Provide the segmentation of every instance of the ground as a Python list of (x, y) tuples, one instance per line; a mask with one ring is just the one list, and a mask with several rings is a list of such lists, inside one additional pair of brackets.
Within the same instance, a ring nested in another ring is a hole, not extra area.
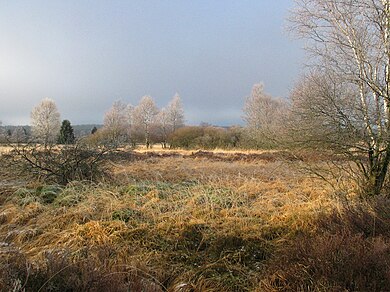
[[(165, 151), (153, 149), (149, 151), (129, 152), (107, 160), (108, 172), (106, 178), (98, 182), (74, 182), (61, 186), (40, 181), (30, 174), (16, 168), (6, 155), (2, 159), (0, 192), (1, 196), (0, 217), (0, 258), (2, 267), (0, 275), (0, 288), (5, 291), (110, 291), (278, 291), (327, 291), (381, 289), (390, 283), (388, 231), (389, 218), (378, 214), (378, 207), (385, 204), (369, 205), (363, 211), (349, 204), (348, 211), (329, 183), (309, 175), (304, 170), (299, 159), (284, 151), (253, 151), (249, 152), (225, 151)], [(371, 220), (378, 220), (373, 233)], [(373, 282), (367, 284), (368, 276)]]

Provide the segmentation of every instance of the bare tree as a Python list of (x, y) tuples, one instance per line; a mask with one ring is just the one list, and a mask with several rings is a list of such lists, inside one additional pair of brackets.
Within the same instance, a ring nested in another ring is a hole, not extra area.
[(171, 125), (170, 123), (171, 121), (169, 117), (168, 112), (166, 108), (162, 108), (159, 112), (156, 118), (158, 131), (159, 131), (160, 140), (163, 148), (167, 148), (167, 143), (168, 137), (173, 131), (172, 123)]
[(144, 135), (146, 148), (149, 148), (151, 143), (150, 136), (151, 138), (151, 129), (153, 125), (156, 121), (156, 117), (158, 113), (158, 109), (153, 100), (151, 96), (144, 96), (134, 110), (134, 117), (136, 124), (142, 127)]
[(127, 132), (128, 121), (127, 110), (127, 105), (120, 101), (116, 101), (109, 110), (105, 113), (103, 130), (108, 139), (110, 143), (112, 143), (117, 146), (125, 140)]
[(247, 131), (251, 138), (256, 141), (258, 145), (265, 146), (269, 146), (274, 143), (277, 137), (280, 133), (280, 130), (282, 126), (282, 117), (286, 111), (287, 105), (283, 100), (274, 98), (264, 92), (264, 85), (261, 83), (253, 86), (251, 94), (246, 100), (243, 108), (244, 114), (244, 120), (247, 124)]
[(55, 143), (60, 129), (61, 124), (60, 119), (60, 114), (55, 103), (52, 99), (45, 98), (32, 110), (31, 115), (32, 132), (33, 136), (38, 142), (43, 143), (45, 147), (50, 144)]
[(173, 132), (184, 125), (184, 111), (181, 99), (178, 93), (176, 93), (166, 108), (165, 113), (166, 111), (166, 119), (169, 126), (170, 124), (171, 130)]
[(323, 132), (322, 141), (333, 149), (350, 157), (357, 163), (364, 179), (366, 189), (369, 194), (379, 194), (388, 175), (388, 168), (390, 160), (390, 106), (390, 1), (383, 0), (296, 0), (297, 6), (290, 19), (293, 31), (307, 40), (307, 49), (312, 57), (310, 65), (314, 73), (308, 75), (298, 86), (294, 93), (296, 103), (294, 107), (299, 109), (301, 121), (305, 121), (311, 110), (314, 118), (304, 125), (309, 130), (313, 130), (313, 124)]
[(16, 143), (27, 143), (28, 141), (28, 134), (25, 128), (20, 126), (17, 126), (12, 133), (10, 140), (11, 142)]
[(135, 118), (135, 108), (133, 105), (129, 104), (126, 107), (125, 114), (126, 112), (127, 127), (127, 131), (126, 129), (128, 139), (131, 143), (134, 148), (136, 146), (137, 136), (138, 131), (137, 130)]
[(166, 148), (167, 146), (168, 137), (179, 128), (184, 126), (184, 111), (181, 100), (180, 96), (176, 93), (172, 99), (169, 103), (166, 108), (161, 109), (157, 117), (157, 126), (159, 133), (160, 138), (163, 148)]

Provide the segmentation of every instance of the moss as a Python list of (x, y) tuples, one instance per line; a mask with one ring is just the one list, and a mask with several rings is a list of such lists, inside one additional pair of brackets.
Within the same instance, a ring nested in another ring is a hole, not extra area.
[(50, 204), (54, 202), (58, 195), (62, 192), (62, 188), (57, 185), (43, 185), (45, 186), (40, 186), (34, 189), (21, 188), (14, 192), (13, 198), (14, 197), (20, 206), (24, 206), (34, 202), (38, 202), (44, 204)]
[(54, 202), (54, 201), (57, 197), (62, 191), (62, 189), (60, 186), (56, 185), (46, 185), (39, 189), (37, 189), (37, 191), (39, 196), (44, 204), (50, 204)]

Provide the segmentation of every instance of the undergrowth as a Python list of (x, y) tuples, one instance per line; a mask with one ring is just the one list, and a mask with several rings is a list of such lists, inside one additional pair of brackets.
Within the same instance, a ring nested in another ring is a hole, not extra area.
[(114, 165), (111, 172), (115, 180), (104, 183), (70, 182), (66, 186), (46, 185), (35, 181), (15, 189), (4, 201), (0, 208), (0, 289), (4, 291), (383, 291), (390, 287), (390, 205), (386, 197), (364, 202), (353, 200), (340, 201), (332, 195), (332, 189), (325, 183), (304, 177), (290, 165), (278, 160), (256, 161), (211, 161), (206, 158), (170, 157), (153, 157), (129, 164), (122, 160)]

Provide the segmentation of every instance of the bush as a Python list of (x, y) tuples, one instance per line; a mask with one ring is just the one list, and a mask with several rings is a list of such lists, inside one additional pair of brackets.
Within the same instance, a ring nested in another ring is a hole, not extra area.
[(195, 127), (187, 126), (189, 127), (184, 127), (180, 128), (173, 133), (172, 133), (168, 139), (168, 141), (172, 148), (192, 148), (196, 146), (194, 141), (203, 135), (203, 129), (199, 127)]
[(237, 147), (241, 138), (241, 129), (236, 127), (229, 128), (225, 128), (209, 126), (189, 126), (180, 128), (170, 135), (168, 141), (172, 148), (200, 148), (204, 149), (227, 148)]
[(340, 231), (335, 234), (327, 233), (310, 236), (306, 235), (296, 239), (277, 257), (277, 262), (274, 263), (274, 272), (261, 283), (264, 290), (293, 291), (386, 291), (390, 285), (390, 275), (389, 271), (390, 257), (390, 244), (380, 237), (366, 240), (361, 234), (354, 234), (349, 231)]
[(346, 202), (339, 210), (335, 209), (329, 215), (321, 214), (316, 223), (317, 230), (311, 234), (306, 232), (298, 236), (281, 247), (279, 252), (274, 255), (274, 259), (270, 266), (267, 274), (261, 284), (261, 290), (272, 291), (387, 291), (390, 286), (390, 243), (388, 239), (390, 234), (390, 217), (389, 198), (378, 198), (369, 202)]
[(91, 181), (98, 181), (106, 174), (103, 163), (103, 158), (106, 153), (110, 152), (110, 149), (105, 147), (99, 148), (93, 148), (81, 143), (75, 145), (71, 145), (54, 147), (43, 147), (39, 145), (33, 145), (29, 144), (21, 147), (14, 147), (13, 155), (14, 161), (22, 161), (30, 172), (36, 174), (38, 177), (48, 181), (54, 181), (59, 184), (64, 185), (72, 181), (80, 181), (84, 180)]

